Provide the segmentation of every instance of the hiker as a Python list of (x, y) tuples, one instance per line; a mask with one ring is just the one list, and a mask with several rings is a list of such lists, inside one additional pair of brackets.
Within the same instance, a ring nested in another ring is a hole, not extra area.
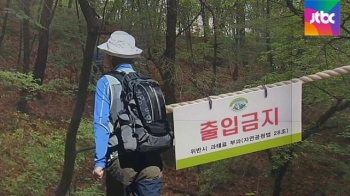
[(104, 59), (100, 50), (97, 48), (94, 52), (92, 63), (93, 63), (93, 72), (91, 76), (90, 81), (91, 84), (95, 84), (95, 79), (98, 71), (102, 74), (104, 74), (104, 69), (103, 67)]
[[(160, 152), (156, 152), (144, 153), (135, 151), (126, 153), (119, 153), (118, 137), (111, 133), (117, 114), (115, 113), (122, 109), (115, 107), (120, 106), (121, 98), (113, 95), (120, 95), (122, 91), (121, 84), (118, 79), (114, 78), (109, 75), (104, 75), (97, 81), (95, 98), (94, 119), (95, 151), (95, 167), (93, 173), (94, 178), (98, 179), (102, 179), (104, 172), (106, 173), (106, 186), (107, 196), (117, 196), (118, 183), (122, 182), (125, 188), (125, 192), (128, 196), (131, 194), (134, 196), (159, 196), (162, 183), (162, 175), (163, 165)], [(99, 50), (106, 54), (107, 62), (106, 68), (117, 71), (126, 73), (135, 72), (132, 66), (133, 59), (141, 55), (142, 50), (136, 47), (134, 37), (123, 31), (115, 31), (110, 36), (108, 41), (98, 46)]]

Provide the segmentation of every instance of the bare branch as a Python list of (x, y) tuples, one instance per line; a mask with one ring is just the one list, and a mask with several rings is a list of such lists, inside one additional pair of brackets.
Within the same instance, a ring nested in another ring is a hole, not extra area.
[(76, 150), (76, 154), (87, 151), (92, 150), (96, 147), (94, 146), (88, 146), (90, 147), (85, 147), (81, 149)]
[(338, 99), (338, 100), (323, 113), (315, 123), (315, 124), (308, 132), (304, 132), (303, 136), (303, 140), (304, 140), (311, 136), (311, 135), (320, 131), (328, 120), (337, 112), (344, 110), (350, 106), (350, 100), (347, 100), (343, 101)]
[(335, 41), (340, 40), (348, 37), (339, 36), (341, 37), (335, 37), (331, 39), (326, 43), (325, 43), (321, 49), (320, 50), (315, 57), (316, 59), (318, 57), (321, 52), (325, 50), (328, 45), (330, 45)]
[(102, 31), (105, 25), (105, 20), (106, 10), (109, 0), (106, 0), (105, 5), (104, 3), (103, 11), (102, 22), (100, 28)]
[[(350, 30), (345, 27), (343, 23), (341, 26), (341, 30), (342, 29), (348, 33), (349, 34), (350, 34)], [(350, 16), (350, 15), (349, 14), (349, 16)], [(348, 18), (349, 18), (349, 17), (348, 16)]]
[(183, 32), (189, 29), (192, 25), (198, 18), (203, 10), (203, 8), (201, 8), (201, 10), (199, 12), (192, 20), (187, 26), (177, 33), (176, 37), (180, 36)]
[(207, 5), (207, 4), (202, 1), (204, 0), (199, 0), (200, 3), (210, 11), (212, 11), (211, 7)]
[(344, 26), (346, 22), (350, 19), (350, 14), (349, 14), (346, 19), (343, 20), (341, 24), (341, 26)]
[(319, 87), (316, 85), (312, 83), (310, 84), (319, 90), (323, 92), (336, 100), (339, 100), (340, 98), (333, 95), (329, 92), (324, 89)]
[(286, 6), (290, 11), (296, 15), (300, 16), (302, 15), (303, 17), (303, 11), (298, 9), (294, 7), (293, 2), (293, 0), (287, 0), (286, 2)]
[(348, 33), (349, 34), (350, 34), (350, 30), (345, 27), (345, 23), (350, 19), (350, 14), (346, 17), (347, 18), (343, 20), (340, 26), (341, 28), (342, 29)]
[(56, 10), (59, 0), (55, 0), (54, 6), (51, 11), (50, 22), (49, 22), (50, 24), (52, 20)]
[(330, 44), (330, 47), (339, 52), (350, 58), (349, 52), (346, 52), (338, 48), (337, 48), (332, 44)]

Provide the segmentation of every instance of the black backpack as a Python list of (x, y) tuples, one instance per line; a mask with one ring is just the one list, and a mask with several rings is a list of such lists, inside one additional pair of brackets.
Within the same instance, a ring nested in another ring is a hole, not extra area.
[(123, 72), (113, 71), (113, 72), (106, 73), (118, 79), (122, 86), (122, 91), (120, 97), (123, 107), (118, 113), (118, 117), (114, 125), (114, 132), (118, 138), (118, 146), (123, 151), (137, 151), (142, 152), (159, 151), (163, 151), (173, 146), (174, 135), (166, 116), (165, 100), (159, 84), (155, 80), (136, 72), (127, 73)]

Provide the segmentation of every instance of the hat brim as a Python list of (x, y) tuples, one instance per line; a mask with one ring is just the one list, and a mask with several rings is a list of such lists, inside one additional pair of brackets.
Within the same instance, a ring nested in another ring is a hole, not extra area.
[(113, 52), (109, 50), (108, 51), (107, 43), (108, 42), (101, 44), (98, 46), (97, 47), (103, 52), (111, 56), (114, 56), (122, 58), (126, 58), (128, 59), (140, 57), (142, 52), (142, 49), (135, 47), (135, 50), (133, 54), (124, 54)]

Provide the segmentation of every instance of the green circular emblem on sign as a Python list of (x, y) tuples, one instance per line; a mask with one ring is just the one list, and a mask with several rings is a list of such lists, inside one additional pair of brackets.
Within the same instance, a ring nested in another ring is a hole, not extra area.
[(248, 104), (248, 100), (246, 98), (240, 97), (241, 98), (237, 98), (232, 101), (231, 100), (230, 107), (233, 111), (240, 111), (246, 108)]

